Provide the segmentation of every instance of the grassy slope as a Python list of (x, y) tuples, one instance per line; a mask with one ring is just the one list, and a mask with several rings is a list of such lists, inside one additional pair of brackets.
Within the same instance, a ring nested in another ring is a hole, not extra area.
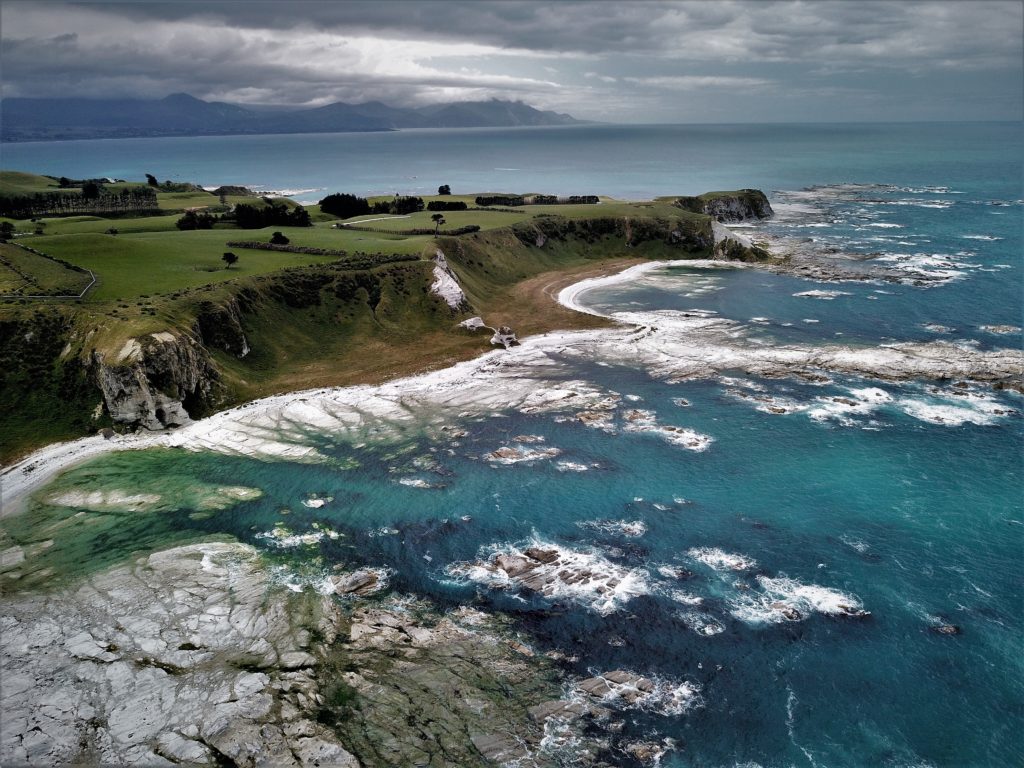
[(0, 194), (11, 195), (21, 195), (39, 192), (49, 192), (60, 191), (59, 184), (55, 179), (46, 176), (16, 171), (0, 171)]

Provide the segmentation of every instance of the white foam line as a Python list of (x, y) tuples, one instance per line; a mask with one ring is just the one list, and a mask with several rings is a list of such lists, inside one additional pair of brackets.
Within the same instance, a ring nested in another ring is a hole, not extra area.
[(737, 269), (745, 267), (742, 263), (722, 261), (707, 259), (667, 260), (647, 262), (636, 265), (616, 274), (586, 279), (563, 288), (557, 296), (557, 302), (568, 308), (582, 313), (605, 317), (609, 316), (578, 302), (581, 297), (585, 293), (597, 288), (631, 281), (647, 272), (667, 267), (687, 267), (707, 269)]

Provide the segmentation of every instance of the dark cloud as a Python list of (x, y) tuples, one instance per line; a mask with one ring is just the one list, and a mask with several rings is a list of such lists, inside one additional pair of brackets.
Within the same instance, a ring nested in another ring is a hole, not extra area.
[[(385, 2), (180, 2), (55, 3), (8, 0), (0, 6), (0, 42), (6, 95), (161, 95), (183, 90), (204, 98), (290, 104), (378, 99), (398, 104), (491, 97), (521, 98), (540, 107), (564, 109), (592, 119), (622, 120), (755, 119), (865, 117), (909, 119), (961, 118), (965, 109), (979, 108), (978, 117), (1020, 119), (1022, 4), (1008, 1), (979, 2), (886, 0), (859, 2), (576, 2), (432, 2), (400, 0)], [(950, 102), (950, 82), (963, 100), (959, 106)]]

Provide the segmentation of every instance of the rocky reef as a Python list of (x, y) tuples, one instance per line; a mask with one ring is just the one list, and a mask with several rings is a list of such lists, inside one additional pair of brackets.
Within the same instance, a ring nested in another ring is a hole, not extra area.
[(517, 761), (533, 766), (562, 765), (559, 748), (570, 743), (574, 764), (599, 766), (609, 741), (583, 733), (585, 720), (606, 715), (613, 697), (630, 705), (656, 694), (655, 684), (617, 673), (607, 675), (608, 691), (587, 680), (579, 684), (593, 704), (584, 708), (564, 699), (564, 676), (553, 660), (525, 645), (503, 619), (464, 606), (443, 614), (427, 602), (397, 595), (374, 602), (357, 596), (375, 588), (361, 571), (336, 578), (342, 598), (309, 590), (296, 594), (275, 580), (266, 560), (248, 545), (228, 542), (194, 543), (154, 553), (93, 575), (81, 584), (58, 591), (20, 593), (3, 597), (0, 624), (0, 763), (6, 766), (101, 764), (370, 767), (400, 765), (482, 766)]
[(336, 616), (323, 598), (268, 593), (268, 578), (253, 549), (239, 544), (213, 543), (192, 545), (160, 552), (96, 576), (78, 588), (53, 594), (28, 595), (4, 601), (0, 649), (3, 671), (0, 695), (4, 726), (0, 743), (0, 761), (5, 765), (97, 764), (166, 766), (177, 764), (359, 766), (330, 730), (314, 719), (323, 697), (314, 672), (318, 663), (316, 639), (329, 643), (337, 633)]

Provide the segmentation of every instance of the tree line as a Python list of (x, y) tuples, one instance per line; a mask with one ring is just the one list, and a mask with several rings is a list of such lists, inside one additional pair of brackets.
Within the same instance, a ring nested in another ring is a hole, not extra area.
[(219, 216), (203, 212), (187, 211), (176, 223), (177, 229), (184, 230), (211, 229), (218, 222), (233, 224), (242, 229), (257, 229), (272, 226), (311, 227), (312, 223), (309, 213), (301, 205), (291, 209), (282, 203), (271, 203), (263, 207), (239, 203), (232, 211)]
[(40, 192), (22, 195), (0, 195), (0, 215), (20, 219), (42, 216), (59, 216), (101, 213), (131, 213), (155, 211), (159, 209), (156, 192), (148, 187), (127, 187), (118, 192), (106, 190), (99, 183), (90, 181), (83, 184), (80, 194), (65, 192)]
[(396, 196), (392, 199), (378, 201), (371, 204), (368, 199), (345, 193), (334, 193), (320, 200), (318, 204), (323, 212), (345, 219), (361, 215), (375, 214), (406, 215), (424, 210), (425, 206), (423, 198), (412, 196)]

